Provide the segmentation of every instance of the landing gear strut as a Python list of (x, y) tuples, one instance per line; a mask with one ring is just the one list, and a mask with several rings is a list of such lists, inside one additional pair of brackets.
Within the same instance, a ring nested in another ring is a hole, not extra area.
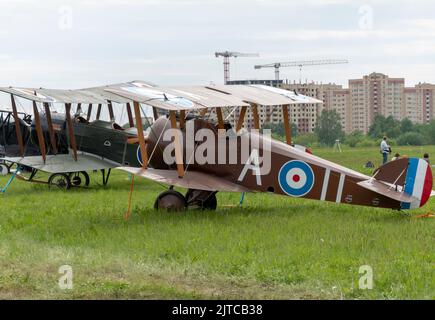
[(170, 189), (160, 194), (157, 198), (154, 204), (154, 208), (158, 210), (175, 211), (183, 211), (187, 209), (216, 210), (217, 204), (216, 191), (210, 191), (191, 189), (188, 190), (185, 196), (180, 193), (176, 191), (171, 187)]
[(199, 209), (204, 210), (216, 210), (217, 204), (216, 191), (207, 191), (203, 190), (189, 189), (187, 192), (185, 197), (189, 208)]
[(109, 178), (111, 173), (111, 169), (109, 169), (108, 168), (107, 173), (105, 169), (101, 169), (103, 184), (105, 186), (106, 186), (109, 180)]

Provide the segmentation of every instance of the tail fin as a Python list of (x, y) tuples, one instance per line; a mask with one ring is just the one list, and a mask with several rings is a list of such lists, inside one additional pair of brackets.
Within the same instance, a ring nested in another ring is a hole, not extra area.
[(413, 209), (421, 207), (435, 194), (432, 190), (433, 182), (431, 167), (425, 160), (416, 158), (403, 158), (401, 159), (389, 162), (376, 170), (372, 179), (358, 183), (359, 185), (376, 192), (381, 193), (386, 196), (401, 202), (401, 209)]
[(432, 193), (433, 179), (432, 172), (430, 166), (426, 160), (414, 158), (408, 158), (408, 168), (406, 174), (404, 189), (404, 192), (418, 199), (419, 201), (409, 203), (403, 202), (402, 205), (402, 209), (412, 209), (421, 207), (426, 204), (430, 197)]

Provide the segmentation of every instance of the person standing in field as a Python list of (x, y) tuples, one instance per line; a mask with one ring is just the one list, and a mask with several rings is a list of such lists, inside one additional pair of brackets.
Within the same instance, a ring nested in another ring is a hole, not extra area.
[(387, 138), (388, 137), (384, 136), (381, 142), (380, 147), (380, 152), (382, 153), (383, 159), (383, 164), (387, 163), (388, 161), (388, 155), (391, 151), (391, 149), (387, 142)]
[(427, 161), (428, 164), (430, 164), (429, 158), (429, 154), (427, 153), (425, 153), (423, 157), (424, 160)]

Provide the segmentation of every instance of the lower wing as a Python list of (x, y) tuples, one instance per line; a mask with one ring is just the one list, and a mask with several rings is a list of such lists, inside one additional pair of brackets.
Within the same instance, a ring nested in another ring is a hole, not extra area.
[(71, 155), (67, 154), (49, 155), (46, 156), (46, 161), (44, 162), (41, 156), (15, 157), (5, 157), (1, 159), (5, 161), (33, 168), (42, 171), (50, 173), (64, 173), (86, 171), (115, 168), (120, 165), (113, 162), (88, 154), (79, 153), (77, 161), (73, 159)]
[(128, 167), (120, 167), (119, 169), (135, 175), (137, 175), (156, 182), (189, 189), (194, 189), (210, 191), (242, 192), (250, 191), (248, 189), (219, 177), (212, 175), (199, 172), (191, 171), (186, 172), (184, 178), (179, 178), (176, 170), (164, 170), (148, 168), (147, 169)]

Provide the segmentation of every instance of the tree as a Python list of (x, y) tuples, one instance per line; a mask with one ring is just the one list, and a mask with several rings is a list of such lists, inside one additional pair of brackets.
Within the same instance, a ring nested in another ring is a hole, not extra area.
[(323, 110), (320, 116), (318, 117), (315, 132), (319, 140), (323, 144), (325, 144), (330, 146), (334, 144), (337, 139), (342, 139), (344, 135), (342, 128), (339, 114), (334, 110)]
[(380, 138), (384, 136), (391, 138), (396, 138), (401, 134), (400, 121), (395, 119), (391, 116), (385, 117), (380, 114), (376, 115), (372, 124), (369, 129), (369, 136), (373, 138)]
[(423, 145), (424, 138), (420, 133), (416, 132), (408, 132), (403, 134), (398, 137), (397, 142), (400, 145), (406, 145), (419, 146)]
[(408, 118), (404, 118), (400, 123), (400, 130), (401, 134), (402, 134), (413, 131), (414, 127), (413, 123)]
[(362, 131), (357, 130), (355, 131), (354, 131), (345, 137), (345, 141), (344, 142), (351, 147), (355, 147), (359, 142), (363, 141), (366, 137)]

